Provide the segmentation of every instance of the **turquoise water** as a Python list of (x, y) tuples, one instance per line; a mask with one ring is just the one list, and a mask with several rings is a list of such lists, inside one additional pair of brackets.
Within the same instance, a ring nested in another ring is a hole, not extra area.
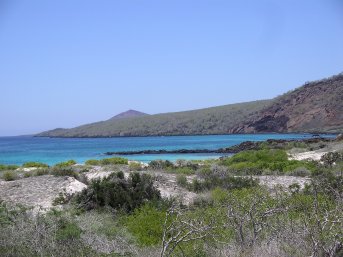
[[(156, 150), (163, 149), (167, 150), (186, 149), (216, 149), (235, 145), (245, 141), (263, 141), (269, 139), (298, 139), (311, 138), (312, 134), (246, 134), (244, 135), (222, 135), (200, 136), (177, 136), (155, 137), (129, 137), (107, 138), (66, 138), (39, 138), (27, 136), (17, 137), (0, 137), (0, 164), (22, 164), (29, 161), (37, 161), (46, 163), (52, 165), (62, 161), (73, 159), (82, 164), (85, 160), (106, 158), (104, 152), (125, 151), (132, 151), (152, 149)], [(167, 154), (163, 155), (140, 155), (126, 156), (126, 158), (146, 162), (156, 159), (163, 159), (173, 161), (179, 159), (207, 159), (220, 157), (223, 154)], [(334, 135), (322, 135), (325, 137), (334, 137)]]

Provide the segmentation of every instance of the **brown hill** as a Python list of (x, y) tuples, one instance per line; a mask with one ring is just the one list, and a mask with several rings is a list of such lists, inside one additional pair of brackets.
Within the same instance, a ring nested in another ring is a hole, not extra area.
[(296, 132), (300, 131), (313, 132), (334, 132), (341, 131), (343, 126), (343, 73), (336, 76), (318, 81), (307, 83), (303, 86), (293, 91), (276, 98), (272, 103), (261, 111), (255, 117), (232, 129), (230, 132), (235, 133), (266, 132)]

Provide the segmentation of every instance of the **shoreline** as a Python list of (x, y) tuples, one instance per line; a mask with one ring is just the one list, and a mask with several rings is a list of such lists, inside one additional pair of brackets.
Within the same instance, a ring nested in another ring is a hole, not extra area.
[(103, 154), (110, 156), (116, 155), (123, 156), (137, 155), (152, 154), (158, 155), (159, 154), (196, 154), (200, 153), (205, 154), (233, 154), (248, 150), (259, 150), (262, 144), (266, 143), (271, 144), (275, 143), (278, 144), (283, 144), (291, 142), (303, 142), (307, 143), (322, 142), (328, 142), (336, 140), (334, 139), (318, 137), (312, 137), (314, 138), (300, 139), (269, 139), (265, 141), (245, 141), (239, 144), (230, 147), (211, 150), (209, 149), (180, 149), (170, 150), (160, 149), (158, 150), (150, 149), (135, 151), (121, 151), (107, 152)]
[[(73, 139), (99, 139), (120, 138), (136, 138), (157, 137), (180, 137), (201, 136), (219, 136), (252, 135), (267, 135), (272, 134), (270, 135), (279, 134), (289, 135), (292, 134), (303, 134), (315, 136), (316, 135), (326, 135), (337, 136), (342, 133), (338, 132), (263, 132), (259, 133), (234, 133), (220, 134), (222, 133), (216, 134), (174, 134), (168, 135), (170, 134), (162, 135), (138, 135), (118, 136), (120, 135), (114, 136), (40, 136), (39, 134), (35, 135), (29, 135), (26, 137), (45, 138), (52, 138)], [(21, 136), (8, 136), (11, 137), (23, 137)]]

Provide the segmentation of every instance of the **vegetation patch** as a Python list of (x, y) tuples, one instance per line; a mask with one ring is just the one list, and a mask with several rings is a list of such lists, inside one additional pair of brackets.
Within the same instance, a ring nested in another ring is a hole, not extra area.
[(38, 169), (33, 172), (33, 176), (39, 176), (48, 175), (50, 173), (49, 169)]
[(124, 222), (128, 230), (137, 240), (139, 245), (144, 246), (154, 246), (160, 244), (163, 232), (163, 223), (165, 216), (165, 211), (160, 210), (152, 204), (145, 204), (140, 208), (136, 209), (132, 214), (124, 219)]
[(86, 165), (97, 166), (114, 165), (127, 165), (128, 163), (128, 159), (119, 157), (114, 157), (110, 158), (107, 158), (99, 160), (89, 160), (85, 162)]
[(27, 168), (46, 168), (50, 167), (46, 164), (38, 162), (27, 162), (23, 164), (22, 167)]
[(131, 162), (129, 165), (129, 170), (132, 171), (137, 171), (142, 170), (142, 165), (140, 163), (136, 162)]
[(18, 175), (13, 171), (6, 171), (2, 174), (2, 178), (6, 181), (12, 181), (17, 179), (18, 177)]
[(51, 173), (52, 175), (57, 176), (68, 176), (72, 177), (77, 178), (79, 177), (79, 173), (75, 171), (72, 167), (68, 166), (56, 166), (52, 168)]
[(263, 150), (254, 150), (241, 152), (229, 158), (224, 159), (220, 164), (224, 165), (234, 172), (241, 172), (245, 174), (257, 175), (261, 175), (265, 171), (277, 171), (283, 173), (291, 172), (298, 168), (303, 167), (311, 171), (316, 170), (317, 166), (312, 162), (293, 160), (288, 160), (288, 157), (286, 151), (279, 149), (265, 149)]
[(59, 163), (55, 165), (55, 167), (62, 168), (69, 167), (74, 165), (77, 164), (75, 160), (67, 160), (69, 161)]
[(0, 164), (0, 171), (11, 170), (15, 170), (19, 168), (19, 166), (15, 165), (6, 165)]
[(153, 200), (160, 199), (160, 193), (153, 185), (153, 180), (151, 176), (146, 174), (131, 173), (128, 179), (125, 179), (123, 172), (112, 173), (109, 177), (101, 179), (92, 180), (87, 188), (77, 195), (76, 200), (80, 205), (83, 208), (87, 210), (109, 206), (114, 209), (121, 210), (127, 212), (131, 212), (145, 202)]

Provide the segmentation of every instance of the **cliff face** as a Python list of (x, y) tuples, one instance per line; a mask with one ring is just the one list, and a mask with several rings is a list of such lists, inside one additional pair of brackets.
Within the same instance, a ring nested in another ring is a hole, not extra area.
[(268, 132), (296, 132), (300, 131), (313, 132), (322, 131), (320, 132), (340, 131), (343, 127), (343, 74), (341, 74), (330, 78), (305, 84), (305, 85), (293, 91), (276, 98), (271, 104), (262, 110), (251, 119), (233, 128), (230, 132), (235, 133)]

